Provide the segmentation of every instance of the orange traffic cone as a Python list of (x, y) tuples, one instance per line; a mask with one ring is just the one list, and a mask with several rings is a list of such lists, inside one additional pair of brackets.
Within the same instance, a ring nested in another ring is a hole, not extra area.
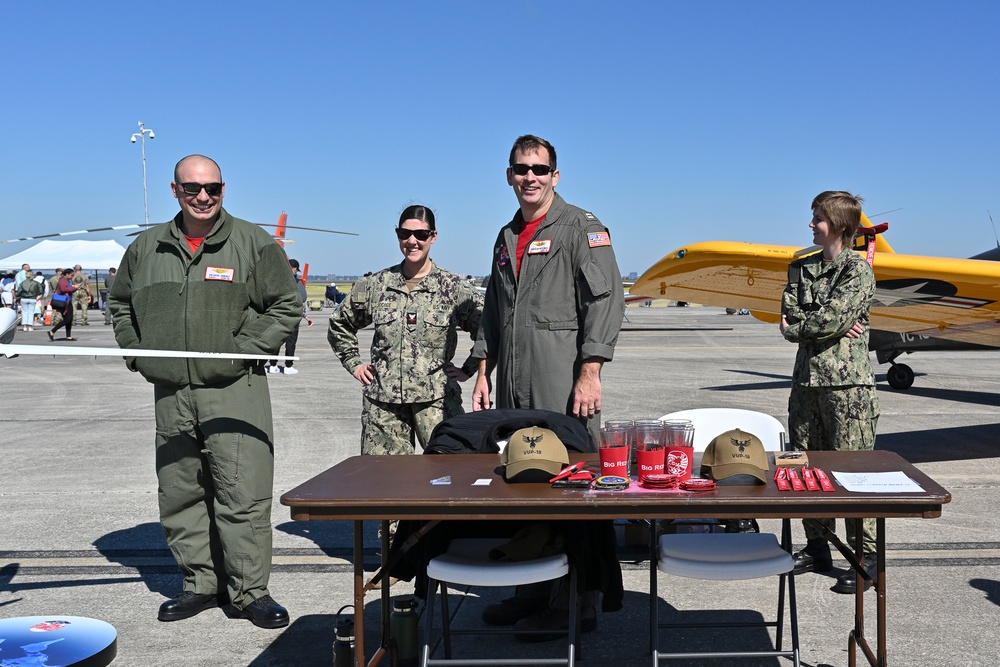
[(47, 305), (45, 312), (44, 321), (44, 326), (51, 326), (52, 312), (51, 305)]

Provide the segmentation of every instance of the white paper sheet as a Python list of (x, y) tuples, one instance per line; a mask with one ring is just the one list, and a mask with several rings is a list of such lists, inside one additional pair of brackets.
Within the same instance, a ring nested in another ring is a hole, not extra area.
[(923, 488), (902, 472), (864, 473), (854, 473), (831, 471), (831, 474), (845, 490), (853, 492), (876, 493), (911, 493), (924, 492)]

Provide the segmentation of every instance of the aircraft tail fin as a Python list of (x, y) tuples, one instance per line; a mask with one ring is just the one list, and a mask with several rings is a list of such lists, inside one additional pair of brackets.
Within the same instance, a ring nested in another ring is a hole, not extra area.
[[(885, 239), (884, 235), (880, 233), (876, 237), (875, 247), (876, 253), (890, 253), (894, 254), (895, 252), (889, 243)], [(855, 249), (863, 249), (866, 245), (866, 238), (860, 234), (855, 237)], [(861, 218), (861, 226), (870, 228), (875, 226), (863, 212)]]
[(284, 247), (287, 219), (287, 214), (283, 211), (279, 217), (278, 223), (274, 237), (279, 246)]

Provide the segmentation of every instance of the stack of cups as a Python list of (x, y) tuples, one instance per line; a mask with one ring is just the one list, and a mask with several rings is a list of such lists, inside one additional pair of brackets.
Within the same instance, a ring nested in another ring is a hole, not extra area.
[(634, 440), (633, 422), (629, 420), (607, 420), (600, 430), (600, 446), (599, 453), (601, 468), (601, 475), (610, 475), (628, 478), (628, 466), (630, 449)]
[(666, 473), (678, 475), (679, 482), (691, 479), (693, 469), (694, 451), (693, 443), (694, 433), (694, 425), (688, 420), (667, 420), (663, 422), (664, 430), (665, 462)]
[(663, 474), (665, 465), (664, 446), (664, 423), (657, 419), (641, 419), (635, 421), (637, 475), (640, 482), (647, 476), (653, 474)]

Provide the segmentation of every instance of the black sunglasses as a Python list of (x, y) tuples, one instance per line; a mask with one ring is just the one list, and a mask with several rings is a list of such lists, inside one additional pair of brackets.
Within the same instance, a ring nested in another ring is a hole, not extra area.
[(203, 188), (208, 196), (213, 197), (218, 196), (222, 191), (224, 184), (219, 182), (208, 183), (204, 184), (192, 182), (178, 183), (185, 195), (198, 195)]
[(527, 174), (529, 170), (536, 176), (545, 176), (555, 170), (548, 165), (543, 164), (529, 165), (518, 163), (510, 166), (511, 170), (518, 176), (523, 176)]
[(401, 241), (408, 239), (411, 235), (421, 242), (426, 241), (432, 237), (435, 232), (434, 230), (416, 229), (412, 230), (403, 228), (396, 228), (395, 231), (397, 238)]

